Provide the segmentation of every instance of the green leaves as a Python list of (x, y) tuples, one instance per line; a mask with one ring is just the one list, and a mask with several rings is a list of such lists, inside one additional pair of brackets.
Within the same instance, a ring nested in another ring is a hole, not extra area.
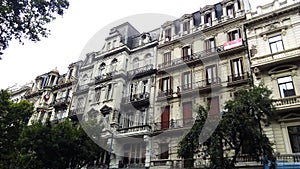
[(41, 37), (48, 37), (50, 30), (45, 25), (49, 23), (55, 19), (57, 15), (63, 15), (65, 10), (69, 8), (69, 4), (68, 0), (22, 0), (14, 1), (4, 0), (0, 2), (1, 3), (0, 10), (0, 53), (8, 47), (10, 42), (13, 38), (17, 40), (22, 44), (24, 39), (28, 39), (32, 41), (39, 41)]
[(271, 91), (261, 85), (251, 87), (237, 91), (233, 100), (229, 100), (226, 102), (224, 107), (226, 111), (223, 112), (222, 119), (212, 136), (205, 142), (201, 145), (198, 145), (197, 141), (203, 126), (207, 118), (205, 115), (209, 111), (200, 106), (198, 113), (203, 116), (197, 120), (192, 129), (179, 144), (178, 156), (184, 158), (191, 158), (197, 151), (202, 151), (209, 156), (212, 163), (211, 164), (210, 168), (234, 168), (238, 156), (243, 152), (258, 160), (260, 156), (263, 152), (268, 154), (270, 158), (272, 155), (272, 151), (271, 144), (266, 136), (262, 132), (261, 123), (268, 120), (272, 115), (273, 108), (271, 98), (270, 100)]

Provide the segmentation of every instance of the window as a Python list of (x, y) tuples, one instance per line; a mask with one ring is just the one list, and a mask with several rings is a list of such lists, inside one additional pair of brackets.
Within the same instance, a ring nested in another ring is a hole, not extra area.
[(152, 56), (150, 54), (146, 54), (148, 55), (145, 55), (144, 62), (145, 60), (145, 64), (143, 65), (148, 65), (152, 64)]
[(165, 39), (166, 41), (170, 41), (171, 39), (171, 28), (169, 28), (165, 30)]
[(145, 143), (141, 143), (133, 144), (127, 143), (129, 144), (125, 144), (123, 148), (124, 152), (124, 156), (122, 162), (124, 168), (130, 168), (126, 165), (144, 164), (145, 163), (146, 155), (146, 147)]
[(191, 47), (190, 46), (186, 46), (182, 48), (182, 52), (183, 60), (189, 60), (189, 59), (191, 55)]
[(160, 144), (160, 159), (168, 159), (169, 157), (169, 144), (167, 143), (162, 143), (164, 144)]
[(236, 40), (240, 38), (240, 31), (239, 30), (235, 30), (228, 33), (228, 41), (232, 41)]
[(208, 102), (209, 112), (208, 111), (209, 115), (216, 115), (220, 113), (219, 102), (219, 98), (217, 95), (216, 97), (208, 98)]
[(294, 153), (299, 153), (300, 151), (300, 126), (291, 126), (286, 128), (288, 128), (289, 139), (290, 137), (290, 142), (293, 154)]
[(133, 61), (133, 70), (139, 68), (139, 58), (134, 58)]
[(211, 38), (205, 41), (205, 43), (206, 46), (205, 47), (207, 52), (215, 52), (215, 39), (213, 38)]
[(137, 94), (138, 84), (139, 83), (135, 82), (131, 84), (130, 87), (130, 96), (131, 100), (137, 99)]
[(108, 100), (112, 99), (113, 93), (112, 83), (111, 85), (110, 83), (107, 87), (106, 100)]
[(163, 59), (164, 64), (169, 65), (171, 62), (171, 52), (166, 52), (168, 53), (164, 53), (164, 58), (163, 56), (164, 61)]
[(193, 88), (192, 87), (191, 72), (185, 72), (184, 74), (183, 72), (182, 81), (182, 85), (183, 83), (182, 89), (184, 90)]
[(174, 24), (175, 28), (175, 34), (177, 35), (180, 31), (180, 21), (178, 20), (176, 20)]
[(111, 48), (111, 42), (108, 42), (107, 45), (107, 50), (110, 50)]
[(70, 69), (68, 76), (67, 80), (68, 79), (70, 79), (71, 78), (73, 73), (73, 69)]
[(183, 21), (183, 32), (185, 32), (189, 33), (190, 27), (190, 22), (189, 21), (185, 21), (184, 23)]
[(168, 105), (169, 106), (162, 107), (161, 110), (162, 110), (161, 117), (161, 129), (164, 130), (169, 128), (169, 124), (170, 112), (170, 106)]
[(168, 77), (160, 79), (160, 87), (159, 87), (162, 92), (167, 95), (173, 94), (172, 93), (172, 88), (171, 83), (172, 85), (171, 78), (172, 77)]
[(241, 80), (243, 77), (243, 69), (242, 58), (237, 58), (239, 59), (235, 59), (231, 61), (231, 68), (232, 76), (231, 74), (232, 81)]
[(117, 59), (113, 59), (111, 63), (111, 72), (115, 72), (116, 71), (117, 63)]
[(269, 38), (269, 42), (271, 53), (274, 53), (279, 52), (284, 50), (284, 48), (283, 43), (281, 35), (280, 35), (273, 37)]
[(282, 98), (292, 96), (296, 95), (295, 94), (295, 92), (293, 84), (292, 78), (291, 76), (287, 76), (287, 77), (278, 78), (277, 81), (278, 81), (279, 91)]
[(116, 46), (116, 40), (114, 40), (112, 44), (112, 48), (115, 48)]
[(192, 126), (193, 124), (192, 108), (192, 102), (185, 102), (187, 103), (183, 103), (183, 126)]
[(211, 13), (209, 13), (205, 15), (204, 18), (204, 22), (206, 26), (212, 26), (212, 18)]
[(148, 80), (144, 80), (143, 83), (143, 87), (142, 85), (143, 89), (142, 87), (143, 94), (150, 92), (149, 91)]
[(201, 21), (201, 16), (200, 12), (197, 12), (193, 14), (193, 18), (194, 26), (198, 27), (200, 25)]
[(101, 88), (96, 88), (95, 91), (95, 102), (99, 102), (100, 100), (101, 92)]
[(207, 84), (213, 84), (218, 82), (217, 71), (217, 66), (215, 65), (213, 65), (206, 68), (206, 76)]
[(223, 13), (223, 7), (221, 3), (217, 4), (216, 3), (215, 8), (216, 18), (220, 21), (222, 19)]
[(104, 76), (106, 72), (105, 71), (105, 65), (106, 67), (105, 63), (102, 63), (99, 68), (99, 76), (102, 77)]
[(226, 7), (227, 12), (227, 16), (230, 18), (234, 18), (235, 16), (234, 5), (233, 4)]

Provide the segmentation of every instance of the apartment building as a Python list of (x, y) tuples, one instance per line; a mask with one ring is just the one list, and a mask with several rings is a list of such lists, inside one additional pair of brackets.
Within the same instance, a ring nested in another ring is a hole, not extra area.
[(151, 131), (149, 122), (153, 115), (153, 105), (156, 69), (155, 65), (156, 57), (156, 48), (158, 41), (159, 29), (147, 32), (141, 33), (134, 28), (130, 23), (126, 22), (111, 29), (108, 36), (105, 39), (105, 43), (103, 49), (97, 52), (89, 53), (79, 70), (79, 82), (75, 92), (71, 112), (77, 119), (86, 120), (90, 117), (99, 119), (102, 124), (101, 139), (107, 139), (107, 144), (112, 150), (111, 154), (103, 155), (102, 163), (109, 163), (109, 168), (144, 168), (150, 166), (149, 144), (150, 146), (148, 137)]
[(268, 123), (265, 124), (264, 131), (272, 143), (274, 143), (273, 147), (275, 151), (283, 155), (286, 154), (300, 153), (300, 144), (299, 140), (300, 136), (300, 123), (299, 119), (300, 97), (300, 77), (299, 79), (300, 70), (300, 15), (299, 11), (300, 7), (300, 0), (290, 0), (280, 1), (276, 0), (271, 3), (262, 6), (258, 6), (256, 11), (250, 12), (247, 15), (247, 20), (245, 24), (247, 35), (247, 39), (251, 56), (251, 67), (253, 74), (255, 84), (263, 83), (273, 91), (272, 98), (274, 102), (275, 111), (273, 116)]
[[(239, 88), (248, 85), (250, 68), (243, 23), (246, 18), (247, 4), (239, 0), (228, 0), (212, 5), (208, 5), (191, 14), (187, 14), (176, 20), (164, 23), (161, 27), (161, 35), (159, 41), (157, 56), (157, 69), (154, 125), (153, 129), (152, 146), (155, 155), (151, 160), (151, 168), (183, 168), (189, 165), (177, 157), (178, 144), (184, 135), (191, 127), (197, 117), (195, 110), (197, 105), (208, 106), (210, 107), (209, 115), (218, 115), (223, 108), (224, 102), (232, 97), (234, 92)], [(194, 158), (196, 162), (188, 167), (197, 167), (205, 166), (208, 163), (203, 158), (205, 154), (199, 153)]]
[(71, 63), (68, 68), (68, 72), (64, 74), (60, 74), (56, 68), (49, 72), (41, 75), (37, 76), (33, 83), (31, 90), (26, 93), (25, 98), (34, 104), (34, 113), (30, 119), (29, 126), (33, 122), (37, 120), (44, 122), (48, 119), (52, 122), (60, 121), (67, 117), (69, 112), (69, 107), (71, 103), (72, 94), (74, 85), (76, 80), (76, 74), (77, 63)]

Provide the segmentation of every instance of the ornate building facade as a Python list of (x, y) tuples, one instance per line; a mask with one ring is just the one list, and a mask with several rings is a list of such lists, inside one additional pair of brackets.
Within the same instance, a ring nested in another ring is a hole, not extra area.
[(271, 3), (257, 7), (256, 11), (247, 14), (247, 21), (244, 23), (247, 31), (247, 38), (249, 46), (249, 51), (251, 55), (251, 68), (253, 72), (254, 82), (257, 86), (260, 82), (266, 85), (272, 90), (272, 97), (275, 109), (274, 116), (269, 122), (265, 124), (264, 131), (272, 143), (274, 143), (273, 147), (275, 151), (281, 154), (291, 154), (300, 152), (300, 144), (299, 140), (300, 136), (300, 123), (299, 119), (300, 101), (300, 76), (300, 61), (300, 12), (299, 14), (300, 5), (299, 0), (290, 0), (280, 1), (276, 0)]

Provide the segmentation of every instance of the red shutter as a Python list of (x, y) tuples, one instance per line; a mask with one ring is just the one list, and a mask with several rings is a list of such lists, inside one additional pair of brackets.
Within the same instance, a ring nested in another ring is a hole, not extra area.
[(188, 103), (183, 103), (183, 125), (186, 126), (191, 126), (193, 123), (192, 108), (192, 103), (190, 102), (186, 102)]
[(162, 111), (161, 118), (161, 129), (168, 129), (169, 127), (170, 110), (170, 106), (165, 106), (167, 107), (162, 107), (163, 113)]

